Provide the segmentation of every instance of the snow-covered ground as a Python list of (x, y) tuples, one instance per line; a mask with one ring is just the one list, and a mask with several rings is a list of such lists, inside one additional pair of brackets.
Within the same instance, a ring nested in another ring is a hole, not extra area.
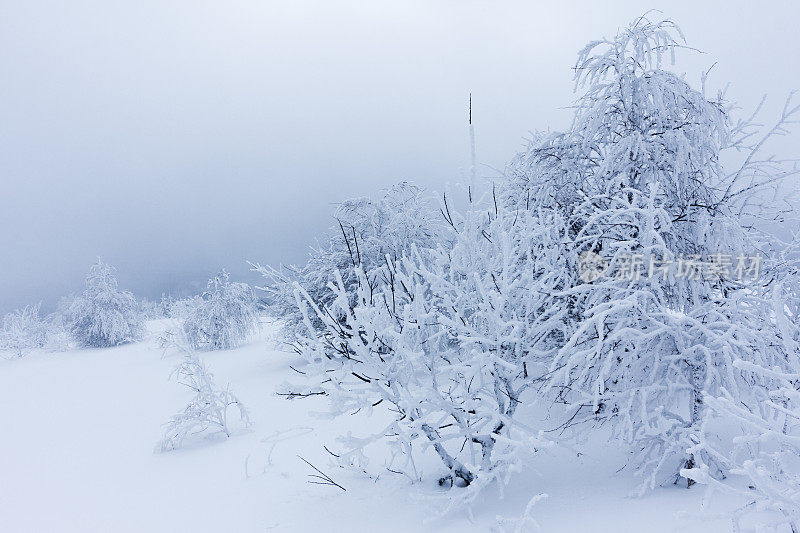
[[(534, 454), (525, 470), (515, 475), (501, 500), (496, 491), (488, 491), (473, 508), (472, 518), (462, 512), (427, 520), (441, 505), (442, 490), (435, 483), (411, 485), (404, 479), (387, 472), (376, 479), (334, 466), (323, 446), (335, 449), (337, 435), (363, 433), (364, 416), (327, 420), (309, 412), (325, 410), (324, 398), (288, 401), (274, 394), (281, 383), (298, 377), (288, 366), (300, 364), (296, 356), (276, 349), (270, 325), (260, 339), (234, 350), (201, 354), (220, 385), (228, 384), (249, 409), (254, 426), (249, 430), (238, 429), (231, 438), (199, 441), (169, 453), (153, 453), (165, 421), (188, 402), (191, 392), (167, 378), (180, 359), (176, 354), (163, 357), (154, 334), (162, 324), (150, 323), (151, 334), (145, 342), (108, 349), (77, 350), (64, 353), (37, 353), (16, 359), (0, 360), (0, 531), (216, 531), (490, 531), (498, 527), (497, 517), (520, 517), (529, 499), (540, 492), (550, 495), (535, 505), (533, 514), (544, 532), (696, 531), (701, 532), (731, 531), (728, 518), (708, 518), (715, 513), (725, 513), (741, 502), (713, 498), (706, 513), (700, 510), (704, 489), (669, 486), (637, 499), (626, 496), (638, 483), (628, 470), (617, 473), (626, 458), (616, 445), (603, 443), (585, 448), (582, 455), (558, 448)], [(317, 466), (346, 489), (307, 483), (313, 471), (298, 456)]]

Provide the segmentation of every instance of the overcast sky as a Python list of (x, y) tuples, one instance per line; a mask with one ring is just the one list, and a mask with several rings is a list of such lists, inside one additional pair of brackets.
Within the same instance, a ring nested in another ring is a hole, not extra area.
[[(121, 284), (139, 295), (158, 297), (162, 292), (192, 289), (222, 266), (250, 282), (246, 259), (274, 264), (302, 262), (313, 240), (330, 226), (333, 204), (343, 198), (375, 194), (395, 181), (410, 180), (436, 191), (459, 181), (468, 161), (466, 101), (472, 91), (479, 162), (501, 169), (529, 130), (564, 127), (572, 98), (571, 69), (577, 51), (589, 40), (612, 34), (650, 6), (679, 22), (690, 44), (707, 53), (687, 58), (676, 67), (692, 78), (716, 61), (711, 86), (732, 82), (728, 95), (750, 109), (765, 91), (773, 97), (770, 119), (789, 90), (800, 86), (800, 9), (796, 2), (637, 2), (376, 1), (353, 2), (319, 1), (72, 1), (1, 0), (0, 17), (0, 312), (40, 300), (48, 308), (62, 295), (81, 289), (85, 271), (98, 255), (117, 267)], [(797, 139), (786, 139), (777, 149), (789, 152), (800, 146)]]

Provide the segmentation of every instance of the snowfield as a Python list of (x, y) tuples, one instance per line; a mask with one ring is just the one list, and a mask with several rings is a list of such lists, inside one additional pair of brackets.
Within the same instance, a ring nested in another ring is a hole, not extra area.
[[(233, 417), (231, 438), (199, 438), (176, 451), (153, 453), (164, 423), (190, 399), (191, 392), (168, 378), (181, 356), (162, 353), (156, 340), (164, 322), (149, 322), (145, 341), (108, 349), (84, 349), (61, 353), (34, 353), (25, 357), (0, 360), (0, 388), (5, 399), (0, 415), (0, 522), (2, 531), (245, 531), (494, 531), (515, 531), (513, 523), (498, 524), (498, 516), (518, 520), (531, 497), (543, 492), (549, 496), (534, 505), (532, 515), (545, 532), (570, 531), (730, 532), (731, 520), (724, 515), (743, 503), (720, 494), (711, 500), (706, 512), (701, 511), (704, 487), (669, 486), (635, 499), (626, 496), (639, 482), (628, 469), (617, 472), (625, 463), (625, 454), (617, 446), (603, 442), (585, 447), (580, 457), (573, 451), (557, 448), (532, 454), (523, 471), (516, 473), (501, 500), (496, 487), (486, 492), (470, 513), (462, 511), (436, 517), (447, 492), (437, 486), (437, 463), (434, 459), (425, 470), (426, 482), (410, 487), (407, 480), (384, 470), (377, 478), (337, 467), (323, 447), (336, 450), (338, 435), (365, 435), (372, 423), (364, 415), (331, 420), (313, 414), (326, 411), (324, 397), (289, 401), (275, 394), (283, 382), (301, 377), (288, 367), (300, 365), (298, 356), (275, 348), (275, 325), (266, 325), (259, 338), (238, 349), (201, 354), (220, 386), (227, 383), (250, 411), (253, 428), (242, 429)], [(346, 489), (308, 483), (313, 470), (298, 457), (308, 460)], [(371, 471), (380, 471), (381, 457), (370, 456)], [(535, 531), (529, 522), (520, 531)]]
[[(58, 208), (28, 213), (43, 188), (12, 185), (10, 230), (35, 229), (6, 255), (51, 269), (15, 280), (30, 304), (11, 310), (20, 295), (0, 295), (0, 392), (0, 532), (374, 532), (706, 532), (800, 533), (800, 219), (796, 208), (800, 160), (783, 138), (800, 126), (800, 92), (787, 90), (781, 105), (764, 98), (749, 111), (729, 97), (712, 56), (700, 57), (676, 22), (650, 9), (610, 36), (590, 35), (571, 65), (573, 94), (561, 94), (557, 121), (537, 91), (500, 114), (540, 120), (505, 164), (478, 156), (471, 103), (475, 91), (476, 126), (492, 114), (498, 76), (476, 70), (459, 90), (444, 87), (451, 112), (463, 91), (470, 160), (458, 173), (449, 128), (421, 153), (405, 143), (383, 143), (377, 151), (357, 141), (315, 149), (313, 135), (248, 135), (245, 113), (226, 113), (229, 130), (211, 128), (218, 137), (168, 130), (169, 157), (151, 157), (102, 122), (94, 148), (88, 171), (51, 127), (26, 128), (59, 141), (49, 153), (69, 156), (57, 171), (73, 169), (73, 182), (58, 181)], [(264, 62), (248, 36), (248, 54), (199, 54), (169, 31), (171, 45), (208, 76), (188, 76), (197, 89), (188, 95), (168, 90), (181, 104), (202, 97), (204, 81), (212, 80), (214, 103), (196, 108), (201, 126), (229, 80), (228, 63)], [(325, 159), (319, 179), (335, 185), (316, 192), (335, 204), (327, 231), (318, 233), (300, 264), (277, 262), (298, 257), (321, 220), (319, 207), (294, 178), (309, 173), (290, 156), (291, 172), (247, 171), (247, 160), (266, 165), (294, 144), (306, 160)], [(55, 73), (104, 81), (85, 106), (113, 112), (114, 79), (91, 67), (96, 54), (80, 53), (81, 67)], [(561, 44), (574, 43), (570, 32), (538, 32), (533, 49), (512, 45), (527, 57), (558, 59)], [(301, 108), (341, 115), (326, 87), (303, 84)], [(66, 282), (89, 251), (107, 253), (125, 268), (122, 286), (113, 266), (100, 257), (88, 268), (83, 289)], [(399, 126), (406, 138), (435, 125), (424, 113), (414, 121), (371, 121), (370, 135)], [(214, 165), (183, 185), (180, 165), (198, 168), (195, 150), (207, 152), (226, 165), (216, 182)], [(370, 102), (401, 92), (371, 75), (356, 93)], [(223, 261), (259, 274), (258, 286), (209, 268)], [(59, 210), (80, 211), (75, 231), (45, 232), (37, 224), (59, 225)], [(435, 189), (402, 180), (379, 191), (404, 157), (411, 163), (399, 176), (419, 176)], [(124, 95), (151, 47), (136, 46), (136, 64), (121, 70)], [(345, 78), (362, 74), (364, 58), (347, 46)], [(291, 48), (280, 45), (281, 77), (295, 81)], [(490, 55), (465, 52), (463, 67), (496, 66)], [(125, 112), (122, 133), (142, 129), (147, 114)], [(64, 237), (43, 256), (29, 254), (47, 233)], [(114, 207), (124, 203), (158, 224), (146, 228)], [(382, 162), (352, 167), (329, 156), (347, 144), (346, 159)], [(48, 49), (25, 33), (25, 61)], [(289, 218), (258, 200), (270, 196), (294, 208)], [(155, 229), (177, 227), (164, 246), (150, 246)], [(70, 54), (59, 24), (47, 30), (58, 38), (58, 61)], [(399, 48), (388, 31), (390, 48), (432, 55), (423, 41)], [(114, 154), (112, 172), (94, 165), (96, 152)], [(63, 183), (92, 201), (85, 205), (62, 197)], [(768, 93), (783, 92), (777, 77), (758, 75)], [(36, 105), (50, 86), (60, 97), (64, 84), (36, 84)], [(426, 22), (439, 47), (461, 50)], [(301, 47), (316, 52), (334, 41), (311, 39)], [(481, 126), (493, 152), (504, 140)], [(468, 37), (457, 17), (435, 16)], [(138, 100), (152, 104), (147, 76), (135, 76), (147, 94)], [(413, 98), (429, 98), (429, 84), (418, 84)], [(126, 188), (107, 187), (115, 174), (125, 176)], [(320, 76), (313, 59), (297, 71)], [(228, 38), (210, 31), (208, 41), (227, 46)], [(503, 50), (499, 63), (522, 70)], [(118, 165), (122, 152), (136, 155), (132, 164)], [(38, 161), (10, 168), (25, 175)], [(235, 149), (220, 151), (226, 137), (236, 139)], [(202, 224), (191, 224), (186, 209), (202, 216)], [(310, 128), (291, 111), (293, 127)], [(712, 15), (707, 21), (739, 34)], [(304, 28), (317, 9), (296, 20)], [(180, 201), (162, 201), (171, 187)], [(602, 21), (583, 17), (598, 33)], [(222, 30), (242, 32), (222, 18)], [(441, 81), (464, 69), (444, 69)], [(334, 189), (356, 197), (329, 198)], [(405, 24), (405, 7), (392, 18)]]

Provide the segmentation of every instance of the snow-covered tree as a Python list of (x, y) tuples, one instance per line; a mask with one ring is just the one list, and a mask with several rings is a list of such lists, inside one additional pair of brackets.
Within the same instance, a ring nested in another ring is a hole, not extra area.
[(114, 268), (99, 260), (91, 267), (86, 279), (86, 287), (82, 294), (72, 300), (67, 311), (67, 320), (71, 334), (80, 344), (90, 347), (108, 347), (139, 340), (144, 335), (144, 321), (137, 302), (132, 293), (119, 289), (117, 280), (114, 274)]
[(192, 348), (214, 350), (234, 348), (242, 344), (258, 327), (258, 316), (255, 298), (252, 288), (245, 283), (231, 282), (229, 274), (224, 270), (208, 281), (206, 292), (198, 297), (184, 301), (181, 305), (182, 309), (173, 309), (180, 314), (182, 334)]
[[(307, 263), (303, 266), (278, 269), (260, 265), (253, 265), (266, 279), (265, 289), (271, 313), (281, 318), (284, 324), (283, 330), (286, 340), (291, 342), (305, 333), (302, 315), (297, 307), (294, 295), (294, 282), (299, 283), (319, 304), (328, 305), (336, 298), (328, 284), (335, 283), (334, 272), (339, 271), (348, 290), (357, 284), (354, 267), (359, 266), (368, 275), (385, 266), (386, 258), (396, 259), (413, 246), (425, 250), (435, 247), (442, 238), (441, 219), (422, 189), (405, 181), (391, 187), (378, 202), (365, 198), (356, 198), (344, 201), (335, 211), (336, 225), (325, 242), (312, 250)], [(312, 323), (322, 327), (315, 317), (311, 317)]]
[[(782, 356), (771, 348), (762, 348), (760, 332), (767, 322), (763, 303), (745, 281), (731, 276), (732, 258), (758, 256), (758, 243), (740, 220), (755, 213), (751, 199), (765, 186), (787, 173), (755, 156), (761, 145), (746, 148), (753, 131), (744, 122), (732, 126), (722, 98), (709, 99), (683, 78), (664, 69), (664, 59), (680, 48), (681, 32), (670, 21), (652, 22), (643, 16), (613, 39), (592, 42), (580, 53), (575, 68), (576, 87), (582, 91), (571, 127), (566, 132), (542, 137), (512, 163), (501, 198), (506, 205), (518, 211), (547, 208), (558, 211), (569, 229), (560, 245), (564, 254), (575, 259), (590, 256), (608, 269), (598, 280), (573, 278), (574, 284), (560, 291), (569, 312), (566, 337), (548, 366), (549, 393), (570, 407), (569, 425), (595, 421), (610, 422), (615, 434), (637, 448), (648, 487), (677, 476), (679, 469), (697, 461), (687, 451), (704, 418), (704, 394), (723, 389), (738, 390), (745, 402), (755, 380), (731, 365), (735, 358), (768, 365), (777, 364)], [(732, 169), (721, 164), (723, 151), (745, 150), (742, 164)], [(716, 265), (716, 272), (698, 271), (700, 262)]]

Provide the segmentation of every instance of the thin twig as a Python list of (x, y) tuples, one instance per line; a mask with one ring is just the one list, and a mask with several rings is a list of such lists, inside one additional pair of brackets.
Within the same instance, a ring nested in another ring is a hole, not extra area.
[(315, 479), (319, 479), (323, 481), (320, 481), (307, 480), (308, 483), (315, 484), (328, 485), (337, 487), (346, 492), (346, 489), (331, 479), (328, 475), (324, 473), (304, 458), (301, 456), (297, 455), (297, 457), (307, 464), (319, 474), (309, 474), (308, 477)]

